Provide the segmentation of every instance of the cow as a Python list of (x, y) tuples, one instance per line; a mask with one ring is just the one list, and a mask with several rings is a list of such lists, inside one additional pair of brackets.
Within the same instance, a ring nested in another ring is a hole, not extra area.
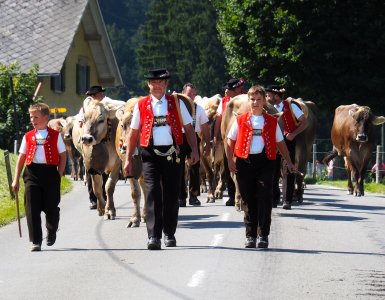
[(71, 176), (76, 182), (78, 179), (83, 180), (83, 161), (82, 157), (79, 152), (75, 147), (72, 140), (72, 133), (73, 123), (76, 118), (71, 116), (66, 118), (62, 117), (63, 118), (51, 119), (48, 123), (48, 127), (49, 127), (58, 131), (62, 134), (62, 136), (65, 146), (67, 154), (71, 164)]
[[(201, 192), (208, 192), (206, 203), (214, 203), (216, 197), (214, 193), (216, 189), (218, 181), (220, 185), (218, 193), (217, 194), (218, 198), (222, 196), (220, 194), (222, 191), (221, 184), (221, 180), (217, 181), (217, 174), (221, 174), (220, 170), (223, 170), (223, 160), (222, 163), (222, 168), (221, 166), (221, 162), (219, 159), (215, 159), (215, 153), (213, 150), (209, 157), (202, 155), (200, 159), (201, 167), (202, 178), (201, 183)], [(210, 134), (213, 138), (213, 133), (217, 108), (220, 102), (221, 98), (220, 94), (217, 94), (209, 98), (205, 97), (196, 96), (194, 102), (195, 102), (203, 107), (207, 116), (209, 120)], [(200, 147), (202, 154), (204, 140), (201, 137), (201, 143)], [(206, 185), (206, 178), (208, 183), (208, 188)]]
[[(143, 175), (142, 163), (140, 155), (140, 148), (138, 147), (136, 153), (132, 158), (132, 166), (133, 176), (129, 180), (131, 191), (131, 196), (134, 206), (134, 211), (126, 227), (139, 227), (141, 220), (145, 221), (145, 213), (144, 204), (142, 214), (140, 208), (141, 188), (143, 192), (144, 198), (146, 200), (146, 193)], [(119, 121), (119, 123), (117, 127), (115, 143), (116, 150), (123, 164), (121, 165), (123, 166), (126, 159), (127, 142), (127, 138), (129, 131), (132, 118), (132, 114), (135, 105), (141, 98), (130, 98), (127, 102), (125, 107), (118, 110), (117, 109), (116, 116)]]
[[(79, 122), (75, 122), (72, 133), (74, 145), (82, 155), (87, 172), (91, 175), (94, 195), (97, 197), (97, 211), (100, 216), (104, 215), (105, 220), (109, 219), (113, 220), (116, 216), (116, 210), (114, 206), (113, 195), (116, 183), (118, 180), (121, 167), (121, 161), (116, 151), (115, 144), (116, 129), (119, 121), (116, 117), (116, 111), (126, 104), (122, 100), (117, 104), (118, 100), (114, 104), (101, 101), (91, 100), (84, 115), (84, 122), (81, 128)], [(109, 175), (106, 185), (107, 202), (104, 198), (102, 186), (103, 182), (102, 175), (103, 171)]]
[[(348, 190), (349, 194), (355, 194), (355, 196), (364, 196), (364, 180), (367, 167), (369, 161), (372, 153), (375, 141), (375, 126), (379, 125), (385, 122), (385, 116), (375, 116), (368, 106), (362, 106), (355, 104), (349, 105), (342, 105), (336, 108), (331, 133), (331, 138), (333, 146), (333, 152), (323, 159), (324, 164), (328, 164), (330, 160), (337, 156), (346, 156), (348, 179)], [(356, 183), (354, 187), (351, 178), (352, 174)]]
[[(227, 141), (227, 136), (229, 131), (237, 116), (246, 112), (250, 110), (248, 99), (248, 94), (241, 94), (231, 99), (227, 105), (222, 120), (221, 129), (221, 133), (222, 141)], [(239, 191), (238, 185), (235, 174), (231, 173), (231, 176), (234, 182), (236, 188), (235, 201), (235, 206), (237, 210), (242, 210), (242, 204), (241, 197)], [(264, 108), (266, 112), (273, 115), (278, 113), (274, 106), (267, 102)], [(224, 152), (227, 147), (221, 146), (224, 147)]]

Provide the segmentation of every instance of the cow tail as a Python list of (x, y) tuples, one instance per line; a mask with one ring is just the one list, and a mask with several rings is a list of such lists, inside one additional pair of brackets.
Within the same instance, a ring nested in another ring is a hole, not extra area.
[(333, 151), (322, 159), (323, 164), (328, 165), (331, 160), (338, 156), (338, 154), (337, 150), (333, 147)]

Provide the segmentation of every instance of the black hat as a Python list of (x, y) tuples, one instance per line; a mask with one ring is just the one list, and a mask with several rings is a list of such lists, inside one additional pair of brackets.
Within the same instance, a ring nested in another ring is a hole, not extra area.
[(266, 93), (267, 92), (271, 92), (279, 94), (283, 94), (287, 91), (281, 86), (277, 85), (270, 85), (265, 88)]
[(94, 86), (90, 87), (88, 91), (87, 90), (86, 95), (90, 96), (93, 95), (94, 95), (100, 92), (105, 92), (105, 89), (100, 86)]
[(156, 68), (158, 69), (153, 69), (149, 70), (149, 74), (144, 76), (147, 79), (169, 79), (171, 76), (170, 72), (167, 69), (163, 68)]
[(223, 89), (233, 90), (234, 89), (240, 87), (244, 84), (244, 80), (241, 78), (231, 78), (224, 86), (223, 84)]

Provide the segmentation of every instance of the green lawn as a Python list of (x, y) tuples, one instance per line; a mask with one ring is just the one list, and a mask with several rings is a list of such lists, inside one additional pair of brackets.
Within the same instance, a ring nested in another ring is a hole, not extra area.
[[(382, 194), (385, 194), (385, 185), (381, 183), (377, 184), (372, 182), (370, 183), (364, 183), (364, 191), (367, 192)], [(319, 180), (318, 179), (317, 184), (324, 185), (332, 186), (345, 189), (347, 190), (347, 180), (334, 180), (336, 181), (330, 180)]]
[[(4, 151), (0, 149), (0, 180), (3, 184), (0, 185), (0, 227), (9, 223), (17, 219), (16, 208), (16, 201), (11, 198), (9, 190), (7, 175), (5, 164), (4, 155)], [(20, 180), (20, 189), (19, 193), (20, 211), (21, 215), (24, 216), (24, 185), (23, 180)], [(72, 188), (72, 182), (67, 178), (63, 176), (61, 183), (61, 194), (69, 192)], [(17, 159), (16, 155), (11, 154), (10, 159), (12, 175), (14, 175), (15, 166)]]

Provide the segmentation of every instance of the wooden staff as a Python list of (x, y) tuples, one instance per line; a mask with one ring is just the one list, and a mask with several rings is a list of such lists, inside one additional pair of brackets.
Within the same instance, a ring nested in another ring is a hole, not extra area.
[(18, 196), (18, 192), (15, 192), (16, 207), (17, 211), (18, 226), (19, 230), (19, 235), (21, 239), (22, 236), (21, 228), (20, 217), (19, 202)]

